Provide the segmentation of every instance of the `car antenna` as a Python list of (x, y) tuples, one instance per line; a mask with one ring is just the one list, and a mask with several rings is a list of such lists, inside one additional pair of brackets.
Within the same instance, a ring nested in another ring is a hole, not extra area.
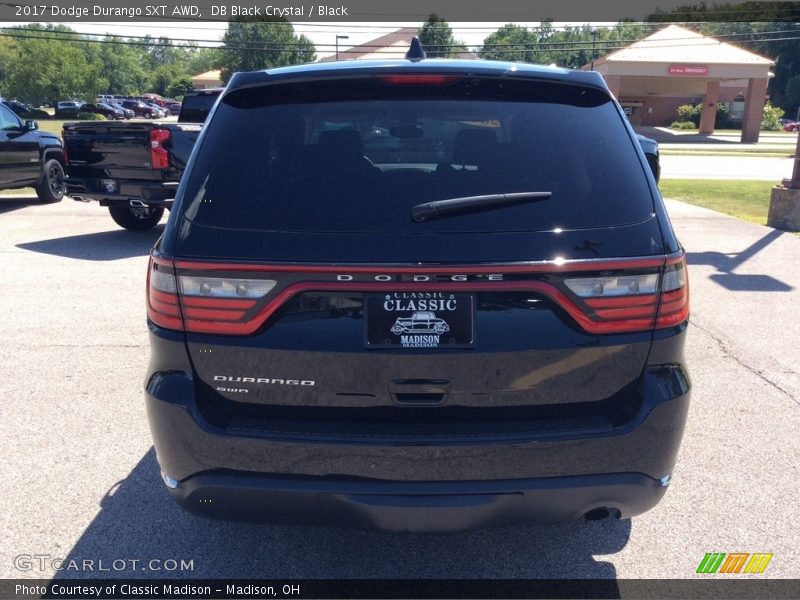
[(412, 61), (418, 61), (422, 60), (426, 58), (426, 54), (423, 48), (418, 36), (412, 36), (411, 43), (409, 49), (406, 54), (405, 58)]

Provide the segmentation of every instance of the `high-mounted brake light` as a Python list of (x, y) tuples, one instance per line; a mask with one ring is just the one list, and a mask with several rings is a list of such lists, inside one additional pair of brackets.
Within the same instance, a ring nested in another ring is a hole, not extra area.
[(163, 144), (170, 139), (171, 133), (168, 129), (154, 129), (150, 131), (150, 143), (151, 165), (152, 169), (164, 169), (169, 167), (169, 153)]
[(377, 77), (381, 82), (393, 85), (444, 85), (452, 83), (461, 78), (459, 76), (436, 74), (393, 74), (389, 75), (384, 75)]

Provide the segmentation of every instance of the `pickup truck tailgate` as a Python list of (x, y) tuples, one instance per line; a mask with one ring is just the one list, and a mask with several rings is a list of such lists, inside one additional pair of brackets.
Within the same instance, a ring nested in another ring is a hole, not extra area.
[(117, 177), (130, 178), (142, 178), (144, 170), (152, 171), (150, 152), (150, 131), (155, 127), (151, 124), (136, 124), (110, 123), (105, 125), (80, 123), (64, 125), (64, 141), (67, 153), (71, 176), (104, 176), (98, 170), (107, 171), (113, 169)]

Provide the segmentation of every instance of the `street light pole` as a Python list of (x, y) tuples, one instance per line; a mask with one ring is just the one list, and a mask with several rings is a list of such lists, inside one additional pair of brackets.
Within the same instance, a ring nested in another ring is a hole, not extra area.
[(336, 49), (335, 52), (337, 62), (339, 59), (339, 48), (338, 44), (340, 39), (345, 39), (343, 40), (349, 39), (349, 36), (345, 35), (336, 35), (335, 38), (335, 47)]

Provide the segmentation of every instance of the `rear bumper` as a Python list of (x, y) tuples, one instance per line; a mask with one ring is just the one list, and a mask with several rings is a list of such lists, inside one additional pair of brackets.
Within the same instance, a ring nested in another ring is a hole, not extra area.
[(178, 185), (177, 181), (156, 182), (150, 181), (121, 179), (114, 177), (108, 177), (116, 182), (119, 192), (112, 193), (106, 192), (99, 178), (83, 178), (69, 177), (66, 182), (68, 195), (76, 200), (87, 201), (91, 200), (99, 201), (102, 206), (108, 206), (120, 204), (127, 204), (132, 200), (138, 200), (153, 206), (162, 206), (173, 199)]
[(649, 359), (661, 363), (645, 369), (638, 387), (640, 410), (621, 426), (577, 430), (481, 435), (453, 435), (446, 438), (411, 438), (403, 440), (367, 436), (307, 434), (259, 429), (224, 428), (211, 425), (197, 404), (197, 392), (180, 334), (153, 333), (151, 367), (146, 384), (145, 399), (159, 465), (172, 486), (169, 493), (189, 511), (211, 517), (309, 524), (333, 524), (406, 531), (451, 531), (489, 526), (577, 519), (597, 507), (618, 510), (624, 519), (651, 509), (662, 498), (681, 443), (690, 397), (690, 383), (682, 365), (672, 361), (681, 354), (682, 334), (655, 342)]
[(575, 520), (596, 509), (615, 509), (623, 519), (640, 514), (656, 505), (665, 493), (667, 481), (657, 481), (643, 474), (629, 473), (500, 481), (414, 482), (335, 481), (319, 478), (285, 479), (248, 474), (204, 473), (189, 478), (169, 490), (174, 499), (189, 511), (205, 517), (301, 525), (340, 526), (406, 532), (453, 532), (480, 528)]

